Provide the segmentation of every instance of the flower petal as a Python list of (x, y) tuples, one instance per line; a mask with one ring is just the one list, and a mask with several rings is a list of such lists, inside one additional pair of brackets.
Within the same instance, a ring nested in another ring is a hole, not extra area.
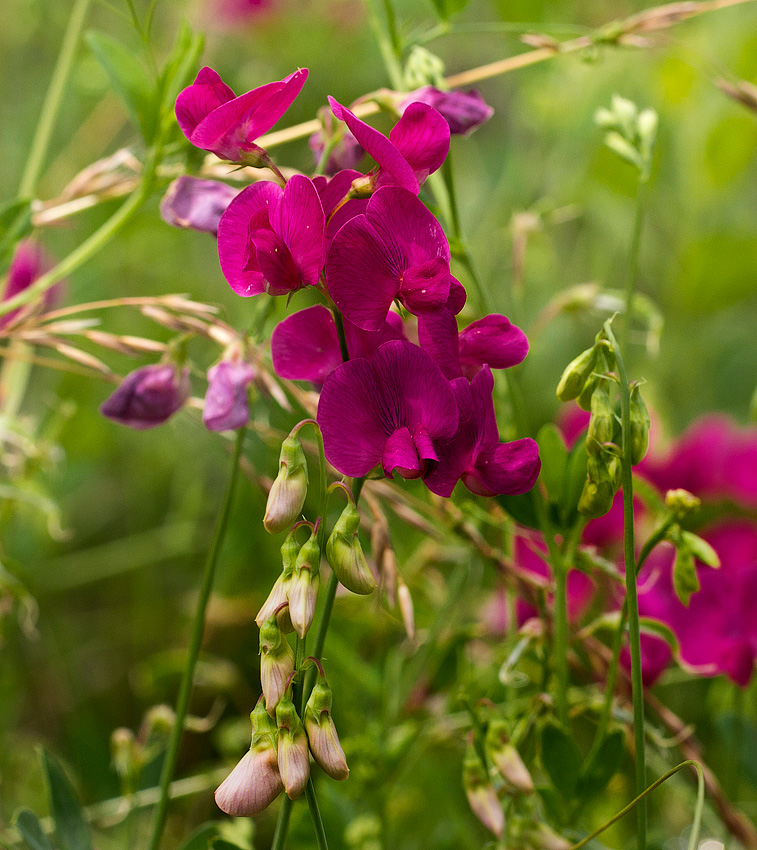
[(409, 311), (416, 315), (438, 313), (442, 310), (448, 299), (450, 282), (449, 265), (442, 257), (436, 257), (421, 263), (411, 266), (403, 273), (399, 296)]
[(216, 235), (221, 216), (233, 198), (239, 194), (239, 190), (218, 181), (206, 180), (186, 175), (182, 175), (171, 183), (160, 204), (160, 214), (165, 222), (175, 227), (191, 229)]
[(221, 105), (235, 98), (233, 90), (224, 83), (216, 71), (206, 66), (201, 69), (193, 84), (182, 90), (177, 97), (175, 111), (178, 124), (186, 137), (190, 139), (195, 128), (214, 110)]
[(419, 183), (423, 183), (429, 174), (435, 172), (443, 163), (449, 151), (450, 139), (450, 126), (439, 112), (426, 104), (417, 102), (409, 105), (400, 119), (390, 133), (389, 139), (412, 168)]
[(458, 329), (455, 316), (450, 309), (445, 309), (438, 313), (418, 316), (418, 331), (420, 347), (429, 354), (440, 367), (447, 378), (451, 380), (462, 376), (459, 354), (458, 339)]
[(277, 206), (271, 217), (272, 227), (282, 238), (288, 247), (304, 283), (308, 285), (317, 285), (325, 259), (325, 220), (324, 211), (317, 191), (312, 181), (303, 175), (295, 175), (289, 179), (284, 190), (282, 203)]
[(288, 380), (302, 380), (322, 384), (328, 375), (342, 362), (342, 358), (337, 333), (332, 314), (327, 308), (320, 304), (300, 311), (289, 316), (277, 325), (271, 337), (271, 349), (274, 368), (279, 376)]
[(384, 475), (391, 479), (396, 469), (403, 478), (410, 479), (421, 477), (421, 462), (410, 432), (407, 427), (403, 427), (391, 434), (386, 442), (381, 460)]
[(531, 489), (537, 480), (541, 465), (536, 442), (528, 437), (518, 440), (483, 449), (478, 455), (474, 469), (463, 474), (463, 481), (471, 491), (480, 495), (489, 496), (505, 494), (522, 494)]
[(522, 362), (528, 352), (528, 341), (524, 332), (512, 323), (504, 316), (497, 314), (492, 314), (472, 323), (460, 333), (459, 343), (460, 349), (460, 360), (464, 373), (469, 376), (479, 370), (486, 363), (491, 367), (501, 369), (516, 365)]

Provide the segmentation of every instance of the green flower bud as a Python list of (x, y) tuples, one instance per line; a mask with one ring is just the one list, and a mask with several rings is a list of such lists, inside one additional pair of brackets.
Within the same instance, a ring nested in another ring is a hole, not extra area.
[(676, 489), (672, 490), (668, 490), (665, 495), (665, 504), (668, 510), (677, 515), (684, 515), (700, 507), (701, 503), (700, 499), (695, 496), (685, 489)]
[(639, 391), (639, 385), (635, 383), (631, 386), (630, 397), (630, 430), (631, 464), (635, 465), (641, 462), (648, 450), (649, 440), (650, 417), (648, 411)]
[(278, 624), (276, 617), (272, 616), (263, 626), (260, 631), (260, 649), (261, 659), (260, 666), (261, 686), (268, 712), (273, 717), (279, 701), (284, 693), (288, 679), (294, 669), (295, 655), (290, 645)]
[(336, 523), (326, 545), (326, 555), (328, 562), (341, 584), (352, 592), (363, 595), (372, 593), (376, 586), (376, 582), (364, 555), (359, 539), (358, 529), (360, 522), (360, 516), (357, 508), (353, 502), (348, 502)]
[(491, 721), (487, 730), (485, 745), (486, 755), (506, 782), (515, 789), (530, 794), (535, 788), (531, 777), (517, 750), (509, 741), (506, 722), (498, 719)]
[(289, 613), (292, 625), (299, 637), (303, 638), (312, 624), (318, 593), (320, 578), (319, 574), (321, 553), (317, 540), (318, 529), (317, 524), (310, 537), (302, 546), (298, 554), (288, 593), (289, 605)]
[(295, 537), (300, 524), (296, 527), (291, 529), (280, 549), (282, 558), (283, 569), (282, 573), (277, 579), (269, 595), (256, 617), (256, 623), (260, 629), (266, 621), (278, 610), (278, 623), (283, 632), (291, 632), (293, 628), (288, 607), (280, 607), (287, 601), (297, 556), (301, 548), (301, 546)]
[(616, 422), (614, 405), (612, 403), (607, 380), (600, 379), (597, 382), (591, 397), (591, 416), (586, 443), (587, 451), (595, 455), (602, 451), (602, 444), (612, 441), (614, 434)]
[(586, 350), (568, 364), (562, 375), (556, 391), (557, 398), (564, 402), (577, 398), (583, 389), (593, 370), (597, 354), (595, 347)]
[(410, 52), (405, 65), (404, 78), (406, 90), (411, 91), (429, 85), (441, 88), (445, 87), (444, 80), (444, 63), (438, 56), (421, 46), (415, 45)]
[(332, 694), (324, 678), (320, 676), (312, 691), (305, 710), (304, 723), (311, 752), (316, 762), (331, 778), (341, 781), (348, 777), (349, 769), (331, 715)]
[(600, 379), (595, 375), (590, 375), (580, 393), (576, 399), (578, 406), (583, 410), (589, 412), (591, 409), (591, 400), (595, 389)]
[(269, 533), (279, 533), (293, 524), (301, 514), (307, 493), (308, 483), (308, 470), (305, 455), (300, 442), (298, 433), (293, 432), (282, 442), (279, 464), (279, 472), (270, 490), (264, 520), (264, 526)]
[(599, 454), (589, 454), (587, 460), (587, 479), (584, 485), (577, 507), (578, 512), (589, 518), (597, 518), (607, 513), (611, 508), (617, 487), (617, 472), (620, 468), (618, 459), (614, 456), (610, 456), (606, 451)]
[(473, 743), (468, 743), (463, 763), (463, 786), (471, 809), (479, 821), (499, 839), (503, 835), (505, 827), (504, 813), (494, 788), (490, 781), (485, 768), (475, 750)]
[(276, 709), (276, 717), (278, 729), (278, 765), (286, 793), (293, 800), (301, 796), (307, 784), (310, 772), (308, 738), (292, 701), (286, 693), (279, 702)]

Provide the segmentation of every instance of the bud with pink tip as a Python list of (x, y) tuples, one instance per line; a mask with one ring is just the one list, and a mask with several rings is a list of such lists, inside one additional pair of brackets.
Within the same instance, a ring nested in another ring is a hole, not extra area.
[(278, 703), (285, 691), (290, 676), (294, 670), (295, 655), (290, 645), (278, 624), (275, 613), (263, 626), (260, 631), (260, 647), (261, 661), (260, 666), (261, 686), (269, 715), (273, 718)]
[(349, 501), (335, 524), (326, 544), (326, 554), (328, 562), (342, 585), (354, 593), (364, 595), (372, 593), (376, 586), (376, 582), (364, 555), (360, 542), (358, 532), (360, 521), (360, 516), (351, 493), (347, 493)]
[(305, 708), (304, 723), (311, 752), (317, 764), (334, 780), (344, 780), (350, 775), (343, 750), (341, 746), (331, 714), (332, 693), (321, 672)]
[(506, 723), (499, 719), (495, 719), (490, 722), (487, 732), (485, 744), (486, 754), (506, 782), (513, 788), (524, 793), (531, 793), (535, 788), (531, 777), (516, 748), (510, 743)]
[(505, 826), (504, 813), (495, 790), (479, 757), (471, 741), (468, 745), (463, 763), (463, 785), (471, 809), (480, 822), (498, 838), (502, 837)]
[(294, 572), (288, 592), (290, 618), (295, 631), (300, 638), (304, 638), (313, 621), (320, 580), (319, 576), (321, 552), (317, 539), (320, 522), (319, 518), (312, 529), (311, 536), (301, 547), (296, 560)]
[(295, 707), (288, 694), (285, 694), (279, 702), (276, 709), (276, 717), (278, 729), (278, 763), (286, 794), (293, 800), (299, 798), (304, 791), (308, 781), (310, 772), (308, 739)]
[(264, 702), (261, 698), (251, 715), (253, 729), (250, 749), (215, 792), (215, 797), (218, 807), (227, 814), (239, 817), (248, 817), (253, 816), (264, 810), (279, 794), (284, 788), (277, 764), (277, 727), (268, 715)]
[(282, 607), (288, 600), (288, 595), (297, 557), (301, 547), (296, 538), (297, 530), (303, 526), (313, 527), (306, 520), (297, 523), (292, 527), (280, 549), (283, 569), (255, 619), (259, 628), (278, 611), (277, 621), (282, 631), (289, 632), (293, 630), (288, 606)]
[(302, 512), (308, 488), (308, 472), (307, 463), (299, 437), (299, 426), (296, 426), (282, 444), (279, 463), (279, 472), (270, 490), (263, 522), (268, 533), (278, 533), (285, 530), (295, 522)]

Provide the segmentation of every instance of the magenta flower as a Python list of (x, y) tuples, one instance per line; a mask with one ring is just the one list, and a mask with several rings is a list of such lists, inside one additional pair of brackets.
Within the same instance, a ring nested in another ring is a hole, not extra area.
[(524, 493), (531, 489), (539, 475), (540, 463), (537, 443), (529, 437), (508, 443), (500, 443), (492, 398), (493, 376), (487, 366), (469, 382), (464, 378), (457, 378), (451, 382), (457, 404), (459, 421), (457, 430), (451, 438), (435, 443), (439, 461), (424, 477), (425, 483), (432, 492), (445, 497), (450, 496), (458, 480), (462, 479), (466, 487), (473, 493), (484, 496)]
[(448, 123), (452, 135), (468, 135), (492, 117), (494, 110), (485, 102), (478, 90), (464, 91), (455, 90), (449, 91), (442, 91), (432, 86), (425, 86), (409, 94), (400, 104), (400, 109), (405, 109), (413, 103), (425, 103), (438, 111)]
[(160, 204), (160, 213), (163, 220), (174, 227), (184, 228), (217, 235), (220, 218), (233, 198), (239, 194), (239, 190), (220, 182), (183, 175), (171, 183)]
[(327, 458), (340, 473), (354, 477), (364, 476), (380, 463), (386, 477), (392, 477), (395, 471), (405, 478), (418, 478), (428, 473), (439, 459), (434, 444), (452, 437), (457, 427), (458, 416), (452, 388), (432, 359), (416, 346), (404, 341), (389, 341), (380, 346), (369, 360), (361, 358), (341, 364), (326, 379), (320, 397), (317, 420), (322, 430)]
[[(337, 174), (340, 170), (353, 169), (362, 159), (364, 152), (354, 135), (348, 129), (336, 124), (332, 115), (326, 108), (318, 111), (323, 123), (322, 128), (310, 136), (309, 146), (313, 154), (316, 166), (320, 165), (327, 145), (332, 145), (324, 168), (321, 173), (331, 176)], [(340, 137), (335, 139), (336, 133), (340, 133)]]
[(181, 408), (189, 396), (190, 392), (189, 371), (185, 368), (178, 372), (174, 365), (166, 363), (147, 366), (138, 369), (127, 375), (117, 389), (101, 406), (100, 410), (103, 415), (116, 422), (140, 430), (148, 429), (162, 424)]
[[(39, 244), (29, 238), (20, 242), (17, 247), (7, 273), (6, 285), (1, 300), (6, 301), (24, 291), (51, 267), (51, 263)], [(42, 309), (49, 308), (56, 299), (60, 283), (45, 292), (41, 297)], [(19, 313), (22, 308), (11, 311), (0, 317), (0, 328), (6, 327)]]
[(294, 175), (283, 190), (277, 184), (266, 181), (248, 186), (230, 203), (219, 224), (218, 246), (221, 269), (232, 289), (239, 295), (246, 297), (266, 292), (272, 295), (288, 294), (305, 286), (318, 284), (325, 257), (325, 219), (322, 205), (313, 182), (303, 175)]
[[(274, 368), (279, 376), (288, 380), (308, 381), (321, 386), (327, 376), (343, 361), (337, 332), (332, 312), (322, 305), (316, 305), (290, 315), (276, 326), (271, 338), (271, 349)], [(382, 328), (375, 332), (362, 330), (346, 320), (344, 325), (348, 351), (351, 359), (360, 357), (369, 358), (380, 345), (390, 340), (403, 340), (402, 321), (396, 313), (389, 312)]]
[(449, 246), (440, 224), (417, 197), (405, 189), (385, 186), (372, 196), (363, 214), (352, 217), (339, 230), (330, 247), (326, 265), (326, 274), (329, 291), (336, 304), (347, 319), (365, 330), (379, 330), (393, 301), (396, 297), (415, 315), (441, 311), (447, 302), (451, 286)]
[(368, 202), (368, 198), (352, 198), (345, 201), (354, 180), (362, 177), (361, 173), (350, 169), (341, 170), (331, 178), (316, 176), (313, 180), (322, 203), (327, 223), (327, 244), (330, 245), (334, 237), (343, 224), (352, 217), (365, 212)]
[(307, 69), (300, 69), (279, 81), (270, 83), (236, 97), (232, 89), (222, 81), (217, 72), (208, 67), (203, 67), (192, 84), (178, 95), (175, 108), (177, 120), (182, 131), (194, 146), (213, 152), (220, 158), (236, 162), (255, 161), (264, 153), (254, 140), (268, 132), (286, 111), (299, 93), (308, 75)]
[(208, 387), (204, 402), (203, 421), (206, 427), (212, 431), (234, 430), (245, 426), (249, 420), (249, 402), (247, 389), (255, 376), (255, 371), (250, 364), (237, 360), (222, 360), (208, 371)]
[(359, 144), (376, 162), (378, 167), (372, 174), (372, 188), (377, 189), (383, 186), (399, 186), (417, 195), (421, 185), (427, 177), (441, 166), (448, 153), (450, 132), (448, 123), (434, 108), (422, 103), (411, 104), (391, 131), (388, 138), (358, 118), (348, 109), (329, 96), (329, 102), (335, 117), (345, 122)]

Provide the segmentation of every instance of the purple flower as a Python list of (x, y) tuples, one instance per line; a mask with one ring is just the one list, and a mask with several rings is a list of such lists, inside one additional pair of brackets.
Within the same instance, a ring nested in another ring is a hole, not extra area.
[(439, 314), (419, 317), (418, 325), (420, 346), (432, 356), (449, 380), (463, 376), (472, 379), (485, 365), (499, 369), (508, 368), (522, 362), (528, 352), (528, 341), (524, 332), (502, 315), (492, 314), (474, 322), (458, 333), (457, 323), (454, 312), (446, 306)]
[(350, 191), (353, 181), (363, 176), (358, 172), (350, 169), (346, 169), (339, 172), (329, 179), (323, 176), (316, 176), (313, 180), (322, 203), (327, 223), (327, 244), (329, 245), (338, 231), (345, 222), (356, 215), (364, 213), (368, 203), (368, 198), (352, 198), (344, 202)]
[(391, 131), (388, 138), (358, 118), (348, 109), (329, 96), (329, 102), (335, 117), (344, 121), (362, 148), (376, 161), (378, 168), (373, 174), (372, 187), (377, 189), (383, 186), (399, 186), (417, 195), (421, 185), (427, 177), (441, 166), (448, 153), (450, 132), (448, 123), (435, 109), (423, 103), (411, 104)]
[(268, 131), (282, 116), (299, 93), (308, 75), (307, 69), (300, 69), (280, 81), (270, 83), (236, 97), (233, 91), (212, 68), (203, 67), (192, 84), (178, 95), (176, 103), (176, 116), (181, 130), (194, 146), (213, 152), (222, 159), (238, 162), (260, 157), (262, 149), (253, 142)]
[(251, 365), (243, 361), (223, 360), (208, 370), (208, 385), (203, 412), (203, 422), (210, 431), (234, 430), (245, 426), (249, 420), (249, 404), (247, 389), (255, 376), (255, 371)]
[(239, 194), (239, 190), (220, 182), (183, 175), (172, 182), (162, 200), (160, 206), (161, 216), (165, 222), (175, 227), (184, 228), (217, 235), (220, 218), (232, 199)]
[(484, 496), (524, 493), (531, 489), (539, 475), (540, 463), (536, 441), (527, 438), (500, 444), (492, 398), (493, 376), (487, 366), (469, 382), (466, 378), (457, 378), (451, 382), (457, 404), (459, 420), (458, 428), (451, 438), (435, 443), (439, 461), (423, 478), (432, 492), (445, 497), (450, 496), (460, 478), (471, 492)]
[(386, 187), (373, 194), (364, 213), (349, 219), (335, 236), (328, 253), (326, 275), (330, 294), (347, 319), (365, 330), (379, 330), (393, 301), (397, 297), (415, 315), (442, 311), (448, 299), (451, 282), (449, 266), (450, 252), (442, 227), (417, 197), (404, 188)]
[(190, 391), (189, 372), (186, 367), (178, 373), (176, 367), (171, 364), (156, 364), (137, 369), (126, 376), (114, 393), (102, 404), (100, 410), (103, 415), (121, 424), (140, 430), (151, 428), (162, 424), (181, 408), (189, 396)]
[(450, 91), (442, 91), (432, 86), (426, 86), (410, 93), (400, 105), (400, 109), (406, 109), (411, 103), (424, 103), (434, 108), (442, 115), (449, 125), (451, 135), (466, 135), (472, 132), (491, 118), (494, 110), (486, 103), (481, 95), (477, 90), (465, 91), (454, 90)]
[(219, 224), (218, 237), (219, 259), (224, 276), (237, 294), (246, 297), (266, 292), (272, 295), (288, 294), (305, 286), (318, 284), (325, 257), (325, 219), (322, 205), (314, 183), (303, 175), (294, 175), (283, 190), (277, 184), (266, 181), (248, 186), (230, 203)]
[[(51, 263), (39, 244), (30, 239), (19, 242), (8, 270), (5, 290), (2, 297), (2, 301), (7, 301), (26, 289), (51, 267)], [(41, 297), (43, 309), (49, 308), (56, 299), (60, 283), (45, 292)], [(7, 327), (23, 308), (18, 308), (0, 317), (0, 328)]]
[(355, 477), (364, 476), (380, 462), (385, 476), (392, 477), (396, 471), (404, 478), (417, 478), (431, 471), (438, 458), (434, 442), (451, 438), (456, 431), (458, 416), (451, 386), (431, 358), (417, 347), (405, 341), (389, 341), (380, 346), (369, 360), (362, 358), (341, 364), (326, 378), (320, 397), (317, 420), (322, 430), (327, 458), (340, 473)]
[[(277, 325), (271, 337), (271, 349), (274, 368), (279, 376), (288, 380), (300, 380), (322, 385), (327, 376), (343, 361), (337, 331), (331, 311), (321, 305), (314, 305), (291, 315)], [(374, 332), (362, 330), (345, 319), (344, 324), (348, 353), (352, 359), (359, 357), (370, 358), (375, 350), (387, 340), (404, 340), (401, 318), (395, 313), (389, 312), (382, 328)]]

